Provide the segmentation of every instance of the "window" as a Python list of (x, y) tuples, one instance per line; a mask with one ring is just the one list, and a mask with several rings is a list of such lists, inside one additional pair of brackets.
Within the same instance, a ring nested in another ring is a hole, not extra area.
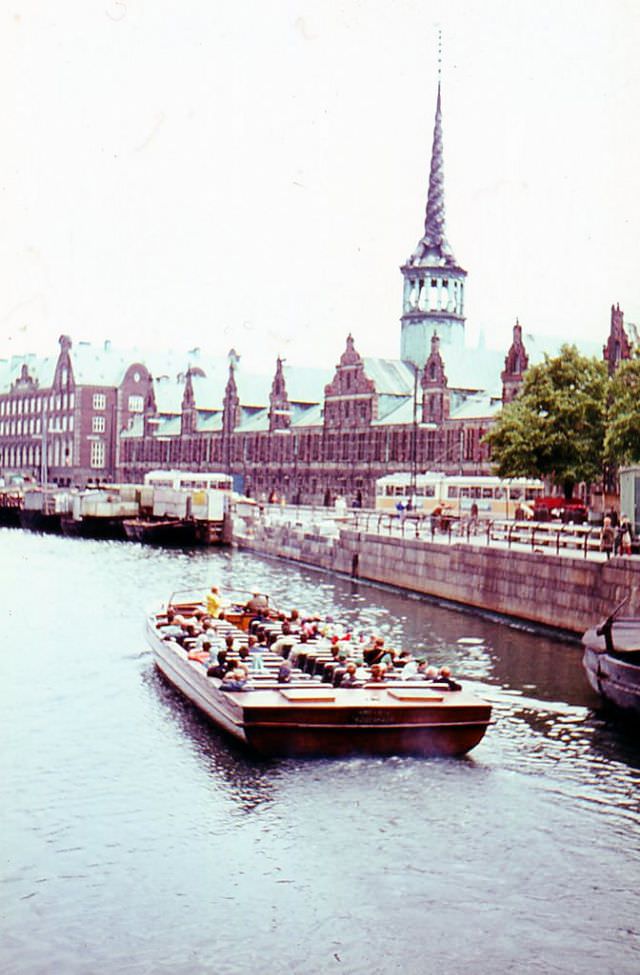
[(92, 469), (102, 469), (105, 465), (105, 446), (104, 441), (93, 441), (91, 444), (91, 450), (90, 465)]
[(105, 416), (94, 416), (92, 419), (92, 433), (105, 433)]
[(104, 410), (106, 407), (106, 398), (105, 394), (101, 393), (95, 393), (93, 396), (93, 410)]
[(135, 413), (142, 413), (144, 405), (143, 397), (139, 395), (131, 395), (128, 399), (128, 411)]

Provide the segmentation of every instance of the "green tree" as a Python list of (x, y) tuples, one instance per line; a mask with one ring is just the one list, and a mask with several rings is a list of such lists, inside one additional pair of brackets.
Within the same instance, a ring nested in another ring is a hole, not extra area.
[(640, 355), (632, 359), (626, 360), (620, 364), (610, 382), (607, 432), (605, 442), (605, 451), (607, 459), (617, 464), (640, 462)]
[(570, 498), (576, 483), (598, 481), (602, 475), (606, 421), (607, 371), (605, 364), (597, 359), (581, 355), (575, 346), (564, 345), (556, 358), (546, 355), (543, 362), (527, 370), (520, 393), (515, 400), (504, 406), (485, 439), (490, 446), (495, 470), (502, 477), (534, 476), (547, 479), (562, 489), (565, 497)]

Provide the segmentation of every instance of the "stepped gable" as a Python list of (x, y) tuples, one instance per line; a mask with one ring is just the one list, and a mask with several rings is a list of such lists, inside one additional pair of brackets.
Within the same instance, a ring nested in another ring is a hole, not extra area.
[(621, 361), (632, 357), (632, 347), (624, 327), (624, 314), (618, 305), (611, 305), (611, 316), (609, 337), (603, 349), (603, 358), (607, 364), (610, 376), (614, 373)]
[(502, 401), (506, 404), (515, 398), (522, 384), (525, 372), (529, 365), (529, 358), (522, 337), (522, 327), (517, 319), (513, 329), (513, 336), (512, 343), (505, 358), (504, 368), (501, 374), (502, 388)]
[(440, 424), (450, 416), (450, 393), (448, 387), (448, 381), (440, 351), (440, 339), (435, 333), (431, 339), (431, 351), (424, 368), (421, 380), (422, 396), (422, 422)]

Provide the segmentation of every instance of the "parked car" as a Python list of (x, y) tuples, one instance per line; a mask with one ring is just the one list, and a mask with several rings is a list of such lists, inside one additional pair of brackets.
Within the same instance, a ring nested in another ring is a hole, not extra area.
[(539, 521), (560, 520), (565, 523), (584, 524), (588, 519), (588, 510), (585, 504), (577, 499), (568, 499), (558, 496), (548, 496), (535, 499), (533, 507), (533, 519)]

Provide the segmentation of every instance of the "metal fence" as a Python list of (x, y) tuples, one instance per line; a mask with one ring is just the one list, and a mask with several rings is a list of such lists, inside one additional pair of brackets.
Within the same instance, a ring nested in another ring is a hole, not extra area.
[(315, 506), (296, 506), (264, 505), (254, 510), (253, 519), (274, 527), (279, 526), (314, 532), (325, 536), (338, 535), (341, 528), (349, 528), (359, 532), (411, 539), (418, 539), (447, 544), (463, 542), (476, 545), (519, 546), (535, 551), (559, 554), (563, 552), (579, 554), (586, 558), (591, 554), (602, 557), (600, 550), (600, 529), (592, 526), (551, 522), (494, 520), (444, 515), (438, 516), (408, 512), (400, 514), (369, 509), (355, 509), (337, 510)]

